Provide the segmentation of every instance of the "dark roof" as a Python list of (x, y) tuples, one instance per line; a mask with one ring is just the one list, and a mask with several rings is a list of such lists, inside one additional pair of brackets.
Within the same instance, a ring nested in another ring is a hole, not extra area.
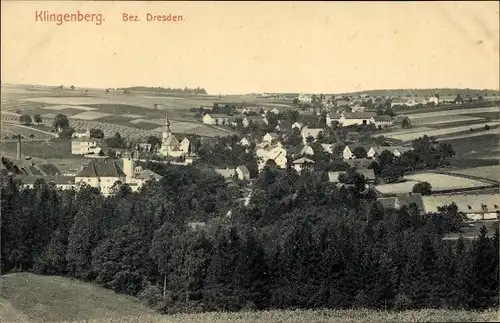
[(366, 168), (374, 161), (371, 159), (366, 159), (362, 158), (364, 159), (352, 159), (344, 160), (344, 162), (348, 164), (352, 167), (354, 167), (358, 169), (362, 168)]
[(395, 208), (396, 206), (397, 198), (395, 197), (386, 197), (384, 198), (378, 198), (377, 201), (381, 203), (384, 208)]
[(368, 180), (373, 180), (375, 179), (375, 175), (373, 169), (361, 168), (362, 169), (357, 169), (356, 172), (362, 175)]
[(390, 116), (386, 115), (378, 115), (373, 117), (373, 119), (376, 121), (387, 121), (385, 122), (391, 121), (392, 118)]
[(425, 210), (423, 202), (422, 195), (419, 193), (412, 193), (408, 194), (397, 194), (396, 197), (398, 198), (399, 204), (400, 207), (404, 206), (408, 206), (413, 203), (415, 203), (421, 213), (425, 213)]
[(31, 176), (27, 175), (29, 176), (21, 176), (15, 177), (20, 180), (22, 184), (34, 184), (38, 179), (42, 179), (46, 182), (53, 182), (56, 184), (74, 184), (75, 182), (75, 178), (70, 176)]
[(76, 175), (78, 177), (126, 177), (126, 175), (121, 168), (118, 163), (114, 160), (92, 160), (81, 172)]
[(249, 177), (250, 173), (248, 169), (245, 165), (241, 165), (237, 167), (237, 168), (241, 169), (240, 170), (244, 175), (248, 175)]
[(370, 119), (376, 114), (372, 112), (355, 112), (353, 113), (345, 113), (344, 116), (345, 119)]
[(61, 175), (61, 172), (55, 165), (51, 164), (40, 164), (42, 165), (37, 165), (40, 170), (47, 176), (54, 176)]

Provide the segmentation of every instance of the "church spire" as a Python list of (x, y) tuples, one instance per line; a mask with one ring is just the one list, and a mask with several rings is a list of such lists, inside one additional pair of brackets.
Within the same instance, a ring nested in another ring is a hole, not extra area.
[(170, 124), (168, 117), (168, 114), (166, 114), (165, 125), (165, 132), (168, 134), (166, 135), (171, 135)]

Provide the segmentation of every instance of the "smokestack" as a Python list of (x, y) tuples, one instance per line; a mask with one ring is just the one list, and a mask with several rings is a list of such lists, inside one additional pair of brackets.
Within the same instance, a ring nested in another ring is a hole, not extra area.
[(21, 160), (21, 139), (20, 135), (18, 135), (17, 142), (17, 160)]

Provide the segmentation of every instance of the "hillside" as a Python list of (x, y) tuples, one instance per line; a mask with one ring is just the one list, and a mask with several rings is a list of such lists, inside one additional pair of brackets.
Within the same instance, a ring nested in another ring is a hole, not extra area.
[(455, 96), (460, 93), (463, 96), (474, 96), (478, 94), (482, 96), (491, 96), (500, 94), (498, 90), (488, 89), (474, 89), (452, 88), (434, 88), (432, 89), (388, 89), (372, 90), (353, 92), (345, 93), (341, 93), (338, 95), (355, 95), (353, 96), (364, 94), (371, 96), (405, 96), (409, 95), (414, 96), (431, 96), (437, 94), (441, 96)]
[(111, 316), (118, 321), (120, 317), (152, 314), (151, 310), (139, 304), (131, 297), (117, 294), (112, 291), (90, 284), (83, 283), (67, 278), (51, 276), (42, 276), (26, 273), (18, 273), (0, 276), (0, 322), (56, 322), (86, 320), (94, 319), (100, 320)]

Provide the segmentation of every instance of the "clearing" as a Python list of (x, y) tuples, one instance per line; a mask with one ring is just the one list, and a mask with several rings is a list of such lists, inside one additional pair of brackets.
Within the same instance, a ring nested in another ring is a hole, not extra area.
[(475, 177), (495, 180), (496, 181), (500, 181), (500, 165), (495, 165), (493, 166), (475, 167), (466, 169), (456, 170), (449, 171), (449, 173), (456, 174), (460, 174)]
[(491, 185), (490, 183), (472, 179), (466, 178), (450, 175), (431, 173), (422, 173), (418, 174), (410, 175), (404, 177), (412, 181), (423, 182), (430, 182), (433, 191), (437, 191), (455, 189), (460, 189), (485, 186)]
[(72, 279), (54, 276), (42, 276), (26, 273), (19, 273), (0, 276), (0, 322), (55, 322), (85, 320), (94, 319), (102, 321), (109, 317), (116, 319), (127, 316), (135, 316), (154, 313), (150, 310), (139, 304), (131, 297), (117, 294), (112, 291), (94, 285), (81, 282)]

